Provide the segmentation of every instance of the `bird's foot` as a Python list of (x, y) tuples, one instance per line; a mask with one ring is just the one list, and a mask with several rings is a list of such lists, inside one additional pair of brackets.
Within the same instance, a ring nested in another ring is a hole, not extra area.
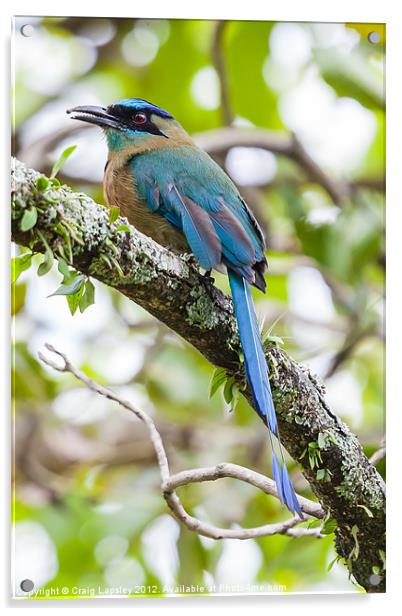
[(213, 285), (215, 282), (215, 278), (211, 276), (212, 269), (210, 269), (206, 271), (205, 272), (203, 275), (203, 279), (209, 284)]
[(198, 263), (193, 253), (180, 253), (181, 258), (186, 262), (197, 267)]

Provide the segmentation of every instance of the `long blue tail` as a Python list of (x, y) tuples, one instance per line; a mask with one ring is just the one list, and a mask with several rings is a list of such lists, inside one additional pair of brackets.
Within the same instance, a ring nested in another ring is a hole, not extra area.
[[(235, 314), (237, 320), (241, 344), (244, 356), (244, 360), (247, 379), (251, 390), (256, 410), (268, 427), (272, 451), (272, 467), (273, 477), (276, 483), (279, 497), (282, 503), (286, 505), (291, 512), (296, 512), (301, 516), (301, 509), (289, 476), (282, 451), (274, 406), (268, 376), (267, 366), (249, 284), (244, 278), (230, 270), (228, 272)], [(279, 461), (274, 449), (273, 435), (277, 439), (282, 465)]]

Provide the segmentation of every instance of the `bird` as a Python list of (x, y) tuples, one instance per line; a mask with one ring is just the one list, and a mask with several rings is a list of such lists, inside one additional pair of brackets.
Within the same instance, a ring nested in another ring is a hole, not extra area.
[(66, 110), (71, 118), (102, 127), (108, 144), (108, 157), (104, 172), (104, 194), (109, 207), (117, 207), (134, 227), (163, 246), (180, 253), (192, 253), (201, 268), (209, 275), (212, 270), (227, 271), (244, 361), (246, 377), (252, 396), (255, 410), (267, 426), (272, 452), (272, 471), (280, 501), (292, 512), (301, 516), (301, 508), (286, 467), (269, 380), (266, 360), (251, 292), (251, 285), (265, 293), (266, 285), (264, 276), (267, 266), (265, 238), (258, 222), (228, 175), (207, 153), (198, 147), (188, 133), (170, 113), (158, 106), (140, 98), (127, 98), (107, 106), (79, 106)]

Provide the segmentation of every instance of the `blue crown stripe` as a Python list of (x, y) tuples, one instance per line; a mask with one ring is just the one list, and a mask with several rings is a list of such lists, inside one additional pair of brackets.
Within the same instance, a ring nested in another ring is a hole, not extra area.
[(112, 106), (122, 106), (136, 110), (148, 110), (166, 118), (172, 118), (173, 116), (165, 110), (143, 99), (134, 98), (132, 99), (123, 99), (117, 102)]

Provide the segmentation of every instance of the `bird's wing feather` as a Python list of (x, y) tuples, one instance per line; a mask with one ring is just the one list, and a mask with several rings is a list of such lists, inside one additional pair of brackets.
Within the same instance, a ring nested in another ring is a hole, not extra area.
[(205, 210), (191, 199), (180, 193), (176, 185), (172, 182), (169, 188), (169, 192), (164, 198), (164, 202), (174, 209), (177, 216), (180, 217), (182, 229), (193, 253), (196, 257), (202, 267), (208, 270), (218, 265), (221, 261), (221, 244), (218, 236), (215, 231), (210, 217)]
[(253, 283), (256, 276), (252, 268), (255, 263), (264, 259), (264, 246), (258, 225), (233, 184), (219, 166), (203, 152), (191, 146), (184, 146), (170, 150), (166, 148), (150, 152), (134, 157), (132, 164), (139, 192), (151, 210), (158, 212), (184, 233), (191, 248), (201, 265), (207, 269), (217, 266), (221, 261)]

